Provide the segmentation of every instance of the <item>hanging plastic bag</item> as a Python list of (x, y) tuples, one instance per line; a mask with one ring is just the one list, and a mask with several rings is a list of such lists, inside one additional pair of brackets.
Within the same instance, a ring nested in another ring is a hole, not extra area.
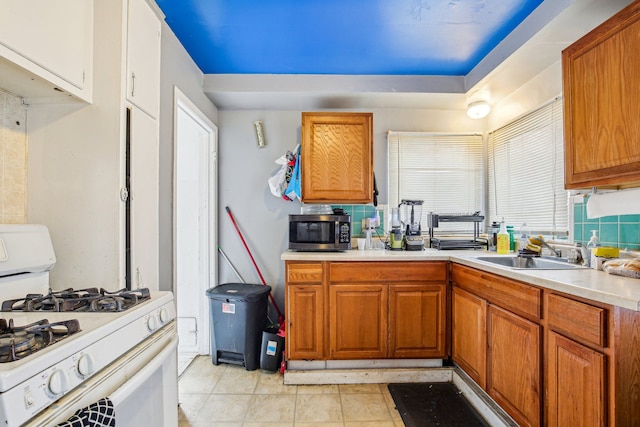
[(297, 153), (296, 160), (293, 172), (288, 186), (284, 194), (287, 197), (292, 200), (295, 200), (296, 198), (301, 199), (301, 194), (300, 171), (301, 155), (299, 146), (297, 149)]
[[(287, 200), (291, 200), (284, 194), (292, 177), (292, 175), (296, 160), (295, 154), (289, 151), (274, 162), (281, 165), (276, 174), (268, 179), (268, 183), (272, 194), (277, 197), (281, 197)], [(299, 145), (298, 145), (294, 151), (298, 150)]]
[(285, 163), (276, 173), (276, 174), (268, 179), (268, 183), (272, 194), (277, 197), (282, 197), (288, 185), (286, 181), (287, 167)]

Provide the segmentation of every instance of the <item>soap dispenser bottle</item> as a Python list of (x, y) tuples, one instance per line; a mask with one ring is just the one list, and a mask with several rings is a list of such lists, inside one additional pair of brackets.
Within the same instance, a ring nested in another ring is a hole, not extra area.
[(587, 250), (589, 262), (586, 264), (592, 268), (597, 269), (597, 261), (592, 254), (592, 250), (596, 247), (601, 246), (599, 239), (597, 235), (598, 230), (591, 230), (592, 234), (591, 238), (587, 244)]
[(600, 242), (598, 237), (597, 234), (598, 230), (592, 230), (591, 229), (592, 235), (587, 245), (587, 248), (590, 249), (600, 246)]
[(497, 254), (505, 254), (509, 253), (510, 247), (510, 236), (507, 231), (505, 223), (503, 218), (503, 220), (500, 224), (500, 229), (497, 236)]

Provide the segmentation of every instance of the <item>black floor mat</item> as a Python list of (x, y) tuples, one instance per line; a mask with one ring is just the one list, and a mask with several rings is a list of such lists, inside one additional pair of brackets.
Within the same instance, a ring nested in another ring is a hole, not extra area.
[(445, 427), (462, 426), (466, 427), (475, 426), (488, 426), (471, 405), (460, 393), (456, 386), (448, 383), (421, 383), (389, 384), (388, 387), (404, 423), (408, 427), (427, 427), (436, 426)]

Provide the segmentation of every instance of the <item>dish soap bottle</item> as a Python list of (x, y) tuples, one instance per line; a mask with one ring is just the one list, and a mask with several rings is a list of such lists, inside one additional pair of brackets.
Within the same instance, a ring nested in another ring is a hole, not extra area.
[(510, 236), (506, 229), (504, 218), (500, 224), (500, 229), (497, 235), (497, 254), (505, 254), (509, 253), (510, 247)]

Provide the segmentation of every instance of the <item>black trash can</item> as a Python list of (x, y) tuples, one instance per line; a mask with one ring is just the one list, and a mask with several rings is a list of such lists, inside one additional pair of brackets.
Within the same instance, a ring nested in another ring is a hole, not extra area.
[(221, 362), (242, 365), (248, 370), (254, 370), (259, 367), (260, 361), (262, 333), (267, 325), (268, 296), (271, 290), (270, 286), (236, 283), (227, 283), (208, 289), (206, 293), (210, 300), (211, 338), (211, 346), (212, 364), (217, 365)]
[(278, 335), (278, 328), (267, 328), (262, 334), (262, 340), (260, 362), (260, 367), (261, 369), (274, 372), (279, 370), (282, 360), (282, 353), (284, 349), (285, 339), (283, 336)]

